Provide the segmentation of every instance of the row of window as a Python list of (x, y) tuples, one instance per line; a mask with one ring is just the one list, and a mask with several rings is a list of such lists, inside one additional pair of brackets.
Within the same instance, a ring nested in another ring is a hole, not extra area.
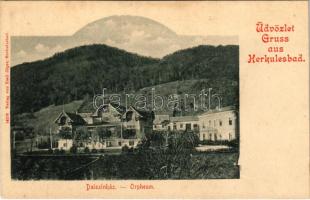
[[(133, 141), (129, 141), (129, 146), (134, 146), (135, 142)], [(110, 141), (108, 141), (107, 144), (108, 147), (111, 147), (112, 146), (112, 142)], [(85, 144), (81, 143), (80, 142), (79, 147), (84, 147), (84, 145)], [(119, 146), (122, 146), (122, 142), (120, 140), (118, 143)], [(63, 143), (63, 147), (67, 147), (67, 143)]]
[[(208, 125), (208, 127), (212, 127), (213, 124), (213, 128), (214, 127), (221, 126), (223, 126), (223, 121), (221, 120), (213, 120), (213, 122), (212, 124), (212, 120), (209, 120)], [(229, 118), (228, 123), (228, 125), (231, 125), (229, 126), (233, 125), (233, 120), (230, 118)], [(203, 128), (206, 128), (206, 126), (204, 122), (203, 123)]]
[[(194, 129), (195, 130), (199, 129), (199, 125), (197, 124), (193, 124), (193, 128), (192, 129), (192, 124), (190, 123), (186, 123), (184, 128), (184, 124), (182, 123), (179, 124), (180, 129), (184, 129), (185, 127), (185, 130), (190, 130)], [(175, 123), (173, 123), (173, 130), (177, 130), (177, 124)], [(168, 129), (170, 130), (171, 127), (169, 125)]]
[[(107, 143), (107, 147), (112, 147), (113, 146), (112, 142), (108, 141)], [(133, 141), (129, 141), (129, 146), (134, 146), (135, 142)], [(122, 142), (120, 140), (118, 143), (118, 146), (122, 146)]]

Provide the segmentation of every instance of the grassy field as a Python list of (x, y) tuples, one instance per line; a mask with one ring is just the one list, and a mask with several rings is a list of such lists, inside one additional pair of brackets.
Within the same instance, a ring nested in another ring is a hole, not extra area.
[(49, 133), (49, 129), (51, 128), (53, 133), (55, 133), (58, 128), (57, 124), (54, 123), (54, 121), (62, 111), (63, 109), (68, 112), (74, 112), (79, 108), (83, 101), (81, 100), (79, 101), (74, 101), (68, 104), (60, 105), (57, 106), (53, 105), (49, 106), (38, 111), (29, 116), (29, 114), (21, 114), (16, 117), (15, 116), (15, 121), (19, 124), (21, 124), (26, 127), (33, 127), (35, 132), (36, 133), (42, 135), (48, 135)]

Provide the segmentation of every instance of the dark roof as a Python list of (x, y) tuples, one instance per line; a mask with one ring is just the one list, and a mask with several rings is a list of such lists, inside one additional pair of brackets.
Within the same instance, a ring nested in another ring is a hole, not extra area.
[(98, 112), (100, 112), (105, 108), (108, 106), (111, 106), (116, 109), (116, 111), (120, 113), (120, 114), (124, 114), (126, 112), (126, 108), (123, 106), (116, 104), (108, 103), (110, 104), (107, 104), (103, 105), (96, 110), (93, 114), (93, 116), (98, 116)]
[(143, 110), (135, 108), (136, 107), (131, 106), (131, 108), (135, 110), (137, 113), (143, 117), (147, 118), (150, 117), (154, 118), (155, 116), (154, 117), (154, 112), (152, 111)]
[(169, 117), (170, 119), (169, 115), (155, 115), (155, 118), (153, 123), (156, 124), (160, 124), (165, 121), (169, 121)]
[(219, 109), (216, 109), (210, 110), (201, 114), (200, 115), (200, 116), (204, 115), (208, 115), (209, 114), (222, 112), (231, 111), (236, 111), (236, 107), (234, 106), (225, 106), (227, 107), (223, 107)]
[(116, 109), (116, 110), (122, 114), (126, 112), (126, 107), (124, 106), (112, 103), (109, 104)]
[(75, 123), (80, 124), (86, 124), (86, 123), (83, 118), (79, 115), (78, 114), (65, 112), (70, 119)]

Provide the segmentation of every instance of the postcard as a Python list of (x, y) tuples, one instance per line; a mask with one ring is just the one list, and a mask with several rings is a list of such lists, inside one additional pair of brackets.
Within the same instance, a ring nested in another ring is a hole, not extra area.
[(32, 1), (26, 2), (2, 1), (0, 5), (1, 47), (1, 104), (0, 115), (1, 195), (7, 198), (192, 198), (310, 198), (309, 152), (309, 38), (308, 1), (88, 1)]

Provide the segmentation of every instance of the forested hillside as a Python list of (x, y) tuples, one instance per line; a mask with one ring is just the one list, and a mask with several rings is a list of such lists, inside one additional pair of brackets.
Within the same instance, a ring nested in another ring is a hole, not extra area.
[[(101, 92), (102, 88), (107, 88), (109, 92), (136, 92), (143, 88), (175, 81), (194, 80), (204, 79), (205, 83), (200, 81), (192, 87), (188, 87), (190, 91), (195, 87), (199, 88), (210, 87), (217, 88), (223, 97), (226, 105), (238, 105), (238, 97), (239, 59), (239, 50), (238, 46), (200, 46), (179, 51), (167, 56), (162, 59), (156, 59), (142, 56), (104, 45), (90, 45), (73, 48), (57, 54), (50, 58), (40, 61), (18, 65), (11, 68), (11, 102), (12, 114), (16, 114), (28, 112), (33, 112), (50, 105), (58, 105), (68, 103), (74, 100), (80, 100)], [(200, 84), (205, 84), (202, 86), (197, 86)]]

